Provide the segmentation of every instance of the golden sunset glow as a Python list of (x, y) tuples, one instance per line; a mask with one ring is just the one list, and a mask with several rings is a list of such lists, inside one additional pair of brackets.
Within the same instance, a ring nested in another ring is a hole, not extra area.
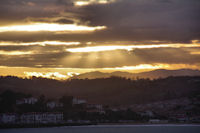
[(0, 32), (4, 32), (17, 31), (25, 31), (29, 32), (42, 31), (59, 32), (89, 32), (97, 30), (101, 30), (107, 28), (104, 26), (98, 26), (94, 27), (82, 26), (74, 24), (60, 24), (44, 23), (34, 23), (32, 24), (22, 25), (6, 26), (0, 27)]
[(105, 51), (120, 50), (125, 50), (129, 51), (135, 49), (143, 49), (158, 48), (174, 48), (189, 47), (200, 47), (200, 45), (199, 44), (195, 44), (193, 43), (191, 44), (165, 44), (149, 45), (132, 45), (124, 46), (126, 45), (120, 46), (116, 45), (112, 46), (95, 46), (85, 47), (75, 48), (67, 49), (67, 51), (72, 52), (98, 52)]
[(106, 4), (114, 2), (116, 0), (78, 0), (74, 2), (75, 6), (84, 6), (92, 4)]
[(91, 3), (88, 1), (76, 1), (75, 4), (77, 6), (82, 6), (89, 5)]
[(70, 77), (72, 77), (76, 75), (80, 75), (80, 73), (74, 72), (67, 72), (67, 75)]
[(200, 55), (200, 51), (193, 51), (195, 52), (190, 52), (190, 54), (196, 55)]
[(33, 54), (33, 52), (31, 51), (4, 51), (0, 50), (0, 55), (22, 55)]
[(26, 78), (27, 76), (27, 78), (36, 77), (47, 78), (52, 79), (63, 80), (67, 79), (76, 75), (78, 75), (81, 73), (71, 72), (66, 72), (66, 74), (62, 74), (59, 72), (24, 72)]
[(157, 63), (155, 64), (142, 64), (134, 66), (125, 66), (121, 67), (109, 68), (104, 68), (101, 70), (106, 71), (112, 71), (110, 72), (119, 71), (124, 71), (132, 73), (137, 73), (141, 72), (154, 70), (159, 69), (175, 70), (178, 69), (186, 69), (188, 68), (193, 69), (200, 70), (200, 64), (196, 65), (192, 65), (180, 64), (161, 64)]
[(67, 51), (72, 52), (95, 52), (106, 51), (110, 51), (120, 49), (131, 50), (131, 47), (129, 46), (95, 46), (93, 47), (87, 47), (77, 48), (67, 49)]
[(54, 79), (65, 79), (70, 78), (68, 76), (61, 74), (58, 72), (50, 72), (46, 73), (38, 72), (24, 72), (27, 78), (28, 77), (34, 77), (32, 76), (37, 77), (47, 78)]
[(79, 45), (82, 43), (78, 42), (69, 42), (55, 41), (45, 41), (41, 42), (26, 42), (28, 43), (20, 42), (0, 42), (0, 46), (10, 46), (14, 45), (19, 46), (23, 46), (38, 45), (44, 46), (49, 45), (56, 45), (54, 46), (59, 45), (64, 45), (68, 46), (75, 45)]
[(94, 71), (107, 72), (123, 71), (131, 73), (137, 73), (141, 72), (154, 70), (159, 69), (166, 69), (170, 70), (183, 69), (187, 69), (187, 68), (200, 70), (200, 64), (196, 65), (178, 64), (139, 64), (141, 65), (131, 66), (116, 67), (104, 68), (43, 68), (45, 67), (41, 68), (21, 67), (8, 67), (0, 66), (0, 75), (5, 75), (3, 76), (9, 75), (11, 74), (15, 76), (19, 76), (24, 78), (27, 77), (29, 78), (33, 76), (38, 77), (48, 78), (61, 80), (66, 79), (67, 79), (74, 76), (74, 75), (78, 75), (83, 73), (90, 72)]
[(170, 65), (168, 64), (153, 64), (155, 65), (147, 64), (140, 64), (142, 65), (132, 66), (127, 66), (112, 68), (102, 68), (105, 70), (113, 70), (113, 69), (118, 71), (119, 70), (124, 70), (122, 71), (127, 70), (125, 71), (135, 70), (139, 71), (142, 70), (146, 70), (151, 69), (149, 70), (158, 69), (166, 69), (170, 68)]

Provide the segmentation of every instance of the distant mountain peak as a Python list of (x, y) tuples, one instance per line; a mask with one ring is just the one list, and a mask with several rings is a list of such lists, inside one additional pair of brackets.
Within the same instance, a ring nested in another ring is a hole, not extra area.
[(116, 71), (109, 73), (102, 72), (98, 71), (94, 71), (81, 74), (74, 77), (73, 78), (82, 79), (89, 78), (87, 79), (103, 78), (107, 78), (113, 76), (124, 77), (129, 78), (133, 78), (137, 77), (142, 78), (163, 78), (171, 76), (200, 76), (200, 72), (199, 70), (189, 69), (179, 69), (173, 70), (161, 69), (157, 69), (155, 70), (144, 72), (136, 73), (132, 73), (120, 71)]

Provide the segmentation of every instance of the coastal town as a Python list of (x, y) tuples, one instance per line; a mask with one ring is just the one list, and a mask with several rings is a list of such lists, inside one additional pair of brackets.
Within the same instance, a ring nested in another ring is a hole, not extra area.
[[(70, 96), (64, 96), (59, 99), (50, 100), (46, 100), (43, 95), (39, 97), (27, 96), (21, 96), (22, 98), (16, 99), (14, 104), (10, 105), (14, 108), (9, 112), (5, 112), (7, 108), (9, 111), (9, 107), (5, 107), (5, 111), (1, 107), (0, 122), (1, 127), (12, 126), (16, 127), (20, 125), (26, 126), (27, 125), (32, 126), (49, 125), (53, 126), (54, 125), (87, 125), (92, 124), (115, 123), (146, 123), (150, 124), (171, 123), (200, 123), (200, 116), (198, 112), (194, 113), (189, 110), (195, 106), (199, 106), (200, 104), (197, 100), (193, 103), (188, 99), (170, 100), (172, 101), (159, 102), (148, 104), (134, 105), (127, 107), (119, 106), (121, 107), (110, 107), (106, 105), (98, 104), (92, 104), (83, 99), (77, 98)], [(5, 94), (1, 94), (1, 103), (3, 102), (4, 98), (2, 95), (12, 95), (16, 93), (9, 91), (3, 93)], [(170, 112), (169, 109), (174, 110), (173, 112)], [(184, 109), (180, 107), (184, 105)], [(180, 108), (176, 110), (176, 108)]]

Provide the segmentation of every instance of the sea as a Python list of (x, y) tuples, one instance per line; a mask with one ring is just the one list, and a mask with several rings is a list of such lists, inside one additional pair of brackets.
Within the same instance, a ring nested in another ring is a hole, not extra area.
[(38, 128), (22, 128), (4, 129), (0, 129), (0, 133), (200, 133), (200, 125), (183, 124), (183, 125), (170, 124), (168, 125), (104, 125), (86, 126), (68, 126), (64, 127)]

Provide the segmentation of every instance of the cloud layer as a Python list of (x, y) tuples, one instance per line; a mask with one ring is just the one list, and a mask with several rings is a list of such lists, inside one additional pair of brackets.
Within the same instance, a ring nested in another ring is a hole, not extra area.
[[(15, 67), (46, 68), (112, 68), (128, 66), (134, 66), (144, 64), (167, 64), (171, 65), (176, 64), (194, 65), (199, 66), (200, 54), (200, 14), (200, 0), (41, 0), (0, 0), (0, 66)], [(87, 52), (73, 52), (74, 48), (85, 48)], [(167, 45), (165, 48), (158, 45)], [(155, 45), (160, 47), (150, 47)], [(75, 30), (69, 30), (73, 27)], [(46, 27), (41, 25), (46, 24)], [(90, 47), (90, 52), (87, 51)], [(41, 24), (39, 28), (38, 23)]]

